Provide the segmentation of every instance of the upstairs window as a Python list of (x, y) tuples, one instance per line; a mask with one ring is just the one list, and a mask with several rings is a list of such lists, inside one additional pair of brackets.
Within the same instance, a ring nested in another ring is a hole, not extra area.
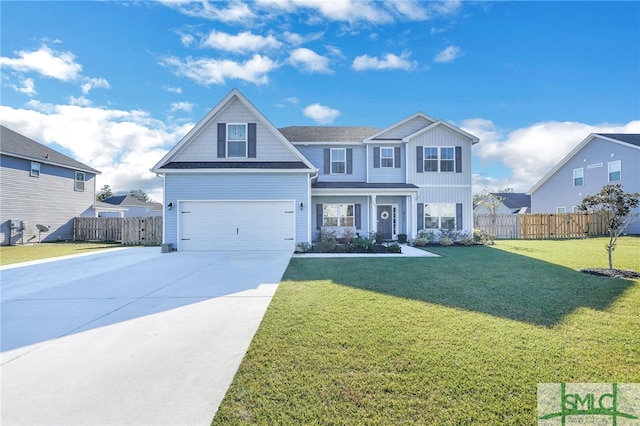
[(424, 147), (424, 172), (456, 172), (456, 151), (455, 147)]
[(381, 147), (380, 150), (380, 168), (393, 168), (395, 164), (394, 159), (394, 148), (390, 147)]
[(30, 176), (35, 177), (39, 177), (40, 173), (40, 163), (36, 162), (31, 162)]
[(574, 187), (581, 186), (584, 184), (584, 169), (582, 168), (578, 168), (573, 170), (573, 185)]
[(84, 172), (76, 171), (75, 174), (75, 185), (74, 187), (75, 191), (83, 192), (85, 187), (85, 174)]
[(330, 158), (331, 164), (331, 174), (346, 174), (346, 149), (342, 148), (332, 148), (330, 153), (331, 159)]
[(618, 160), (617, 161), (609, 162), (608, 165), (608, 181), (611, 182), (616, 182), (621, 180), (621, 162), (622, 161)]
[(455, 172), (455, 151), (453, 147), (444, 147), (440, 149), (440, 172)]
[(424, 172), (438, 172), (438, 147), (424, 147)]
[(247, 158), (247, 124), (227, 124), (227, 157), (232, 157)]
[(355, 223), (354, 218), (354, 204), (326, 204), (322, 206), (323, 210), (323, 226), (354, 226)]

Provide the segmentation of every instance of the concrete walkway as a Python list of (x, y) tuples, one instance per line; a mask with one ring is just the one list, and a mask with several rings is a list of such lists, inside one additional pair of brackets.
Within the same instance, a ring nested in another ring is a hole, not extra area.
[(344, 258), (367, 257), (393, 257), (397, 258), (408, 257), (442, 257), (438, 255), (424, 250), (422, 250), (406, 244), (400, 244), (402, 253), (394, 253), (396, 254), (388, 253), (379, 254), (367, 253), (298, 253), (294, 254), (293, 258)]
[(89, 256), (0, 268), (2, 334), (0, 343), (1, 407), (0, 424), (5, 425), (209, 425), (259, 325), (290, 259), (289, 252), (197, 252), (161, 254), (158, 247), (112, 250)]

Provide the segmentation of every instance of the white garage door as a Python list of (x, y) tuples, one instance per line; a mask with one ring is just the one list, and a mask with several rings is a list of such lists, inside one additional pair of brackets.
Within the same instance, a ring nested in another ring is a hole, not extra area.
[(295, 250), (295, 201), (288, 201), (277, 200), (273, 201), (179, 201), (178, 249), (186, 251), (201, 250), (230, 251), (245, 250)]

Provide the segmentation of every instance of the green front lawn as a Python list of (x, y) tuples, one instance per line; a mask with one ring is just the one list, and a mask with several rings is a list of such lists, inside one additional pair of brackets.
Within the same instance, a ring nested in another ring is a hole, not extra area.
[[(492, 424), (536, 425), (536, 384), (550, 382), (640, 382), (640, 280), (633, 281), (592, 276), (575, 271), (579, 268), (607, 265), (603, 239), (572, 241), (501, 241), (494, 247), (452, 247), (432, 249), (442, 258), (415, 258), (293, 259), (231, 386), (212, 424), (331, 424), (422, 424), (429, 425)], [(639, 270), (640, 238), (625, 238), (614, 254), (614, 267)]]
[(122, 247), (120, 244), (110, 243), (44, 243), (40, 244), (13, 246), (0, 246), (0, 265), (6, 265), (16, 263), (43, 259), (90, 252), (104, 249)]

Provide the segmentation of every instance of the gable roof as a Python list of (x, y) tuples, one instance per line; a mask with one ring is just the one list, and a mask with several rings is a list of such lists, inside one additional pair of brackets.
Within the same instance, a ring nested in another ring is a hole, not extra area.
[(470, 140), (472, 145), (479, 142), (479, 138), (443, 120), (436, 120), (421, 112), (418, 112), (372, 135), (365, 139), (365, 142), (376, 142), (380, 136), (392, 130), (393, 128), (398, 127), (408, 122), (417, 118), (421, 118), (430, 124), (402, 138), (402, 142), (407, 142), (412, 138), (430, 130), (438, 126), (443, 126), (456, 133)]
[(355, 142), (360, 143), (365, 139), (380, 130), (378, 128), (359, 126), (291, 126), (278, 129), (286, 139), (293, 143), (298, 142)]
[(119, 196), (113, 196), (106, 199), (103, 202), (110, 205), (124, 206), (135, 207), (150, 207), (161, 210), (162, 208), (162, 204), (157, 202), (145, 202), (138, 199), (130, 195), (121, 195)]
[(404, 124), (417, 118), (420, 118), (424, 120), (429, 123), (434, 123), (436, 120), (432, 118), (421, 112), (417, 112), (410, 116), (385, 128), (380, 130), (374, 134), (365, 139), (365, 142), (373, 141), (374, 139), (378, 139), (385, 140), (385, 138), (381, 138), (379, 137), (395, 128), (404, 125)]
[(507, 207), (511, 209), (518, 209), (524, 207), (531, 208), (531, 195), (524, 193), (491, 193), (494, 197), (498, 197), (502, 198), (502, 203)]
[(46, 164), (62, 167), (69, 169), (87, 172), (97, 174), (102, 173), (76, 160), (37, 142), (4, 126), (0, 126), (0, 154)]
[[(316, 170), (312, 163), (299, 152), (258, 109), (253, 106), (249, 101), (238, 89), (234, 88), (171, 149), (150, 171), (157, 173), (165, 173), (168, 169), (167, 165), (171, 163), (174, 158), (199, 135), (226, 106), (235, 99), (238, 101), (252, 113), (255, 118), (259, 121), (301, 162), (306, 166), (303, 170)], [(224, 167), (215, 169), (211, 168), (207, 170), (227, 170)], [(212, 164), (212, 162), (203, 162), (202, 165)], [(175, 167), (170, 170), (177, 170)]]
[(526, 193), (531, 194), (536, 191), (561, 168), (590, 142), (594, 139), (597, 138), (613, 143), (621, 144), (634, 149), (640, 149), (640, 134), (604, 134), (592, 133), (581, 142), (555, 166)]

